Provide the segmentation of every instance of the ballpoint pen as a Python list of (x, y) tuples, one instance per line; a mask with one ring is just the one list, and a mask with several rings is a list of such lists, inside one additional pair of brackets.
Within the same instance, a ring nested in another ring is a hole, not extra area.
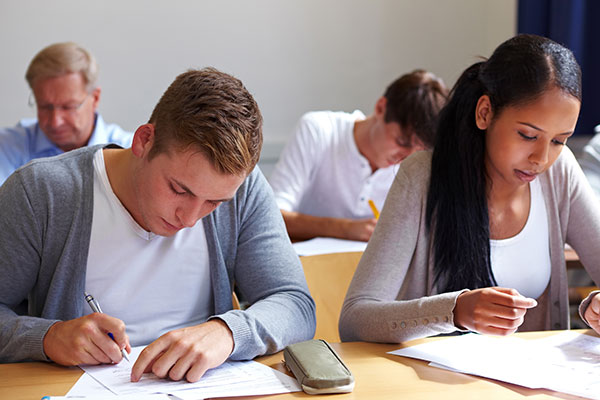
[(379, 217), (379, 212), (373, 200), (369, 199), (368, 202), (369, 205), (374, 215), (375, 219), (378, 219)]
[[(87, 301), (91, 308), (93, 312), (102, 313), (103, 313), (100, 307), (100, 304), (94, 298), (91, 294), (85, 293), (84, 292), (85, 298), (86, 302)], [(126, 349), (121, 349), (122, 354), (125, 359), (129, 362), (129, 359), (125, 350)], [(109, 332), (108, 335), (114, 342), (115, 340), (113, 334)]]

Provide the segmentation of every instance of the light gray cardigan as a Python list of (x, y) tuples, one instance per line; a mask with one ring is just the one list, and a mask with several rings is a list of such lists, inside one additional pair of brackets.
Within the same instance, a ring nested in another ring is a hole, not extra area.
[[(66, 153), (57, 157), (36, 160), (15, 172), (0, 189), (0, 362), (11, 362), (29, 359), (47, 360), (43, 350), (43, 337), (50, 326), (58, 320), (67, 320), (82, 316), (85, 305), (83, 294), (93, 211), (93, 155), (100, 145)], [(203, 220), (208, 243), (215, 316), (225, 321), (233, 333), (235, 346), (230, 359), (250, 359), (262, 354), (276, 352), (288, 344), (312, 338), (315, 328), (315, 306), (307, 288), (301, 265), (289, 241), (281, 215), (274, 202), (271, 190), (262, 174), (257, 168), (245, 180), (232, 200), (223, 204)], [(234, 283), (251, 305), (246, 311), (232, 310), (232, 288)], [(17, 315), (14, 311), (25, 298), (28, 302), (28, 316)]]
[[(374, 233), (358, 266), (344, 302), (339, 323), (340, 335), (343, 341), (401, 342), (412, 339), (457, 331), (452, 320), (456, 299), (462, 291), (439, 294), (433, 283), (433, 258), (429, 233), (425, 225), (426, 205), (431, 166), (431, 151), (417, 153), (403, 161), (389, 193)], [(539, 300), (539, 305), (527, 313), (521, 330), (569, 329), (568, 287), (563, 246), (568, 243), (576, 250), (582, 263), (595, 282), (600, 283), (600, 206), (570, 150), (565, 147), (557, 160), (546, 173), (539, 176), (548, 214), (551, 267), (551, 278), (549, 286)]]

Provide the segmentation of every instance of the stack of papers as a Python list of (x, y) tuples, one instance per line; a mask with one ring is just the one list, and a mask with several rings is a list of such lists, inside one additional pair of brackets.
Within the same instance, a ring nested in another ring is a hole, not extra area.
[[(197, 400), (206, 398), (236, 396), (265, 395), (301, 391), (299, 384), (295, 379), (272, 368), (254, 361), (229, 361), (218, 367), (210, 370), (197, 382), (191, 383), (184, 381), (174, 381), (159, 378), (150, 373), (144, 374), (139, 382), (130, 382), (131, 369), (144, 347), (134, 347), (129, 357), (131, 362), (124, 361), (115, 365), (81, 366), (85, 373), (69, 392), (68, 396), (75, 396), (89, 399), (100, 398), (121, 398), (129, 400), (140, 398), (162, 399), (167, 398), (174, 400)], [(151, 395), (156, 397), (147, 397)]]
[(494, 337), (471, 333), (460, 336), (439, 340), (390, 352), (390, 354), (431, 361), (430, 365), (455, 371), (503, 381), (531, 388), (543, 388), (593, 399), (600, 399), (600, 338), (575, 332), (565, 332), (542, 339), (527, 340), (514, 337)]
[(307, 256), (324, 254), (347, 252), (360, 252), (364, 251), (368, 242), (319, 237), (310, 240), (294, 243), (293, 246), (298, 256)]

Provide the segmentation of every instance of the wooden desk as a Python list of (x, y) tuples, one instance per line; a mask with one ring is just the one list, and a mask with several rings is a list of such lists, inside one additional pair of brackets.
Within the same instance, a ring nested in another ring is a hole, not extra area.
[[(333, 347), (337, 350), (355, 376), (356, 384), (354, 391), (348, 394), (313, 396), (301, 392), (269, 396), (257, 396), (249, 399), (263, 398), (277, 400), (304, 398), (310, 399), (321, 398), (329, 400), (348, 399), (434, 399), (484, 399), (488, 400), (499, 399), (579, 399), (581, 398), (547, 390), (533, 390), (510, 384), (448, 371), (428, 366), (426, 362), (385, 354), (387, 352), (404, 346), (395, 344), (357, 343), (334, 343)], [(51, 364), (35, 362), (31, 363), (9, 364), (0, 365), (0, 398), (15, 400), (38, 400), (44, 395), (64, 395), (81, 375), (81, 371), (75, 368), (64, 368)], [(286, 373), (281, 352), (275, 355), (262, 357), (257, 360)], [(555, 332), (518, 333), (518, 337), (535, 338), (554, 334)], [(445, 340), (442, 338), (430, 338), (408, 342), (405, 346), (421, 343), (432, 340)]]

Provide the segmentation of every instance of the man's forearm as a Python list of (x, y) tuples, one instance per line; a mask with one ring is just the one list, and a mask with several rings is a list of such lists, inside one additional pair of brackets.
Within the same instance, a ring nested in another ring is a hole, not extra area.
[(346, 239), (347, 235), (349, 220), (340, 218), (324, 217), (320, 217), (294, 212), (286, 211), (282, 210), (282, 214), (286, 225), (287, 232), (291, 239), (297, 241), (310, 239), (316, 237), (330, 237)]

